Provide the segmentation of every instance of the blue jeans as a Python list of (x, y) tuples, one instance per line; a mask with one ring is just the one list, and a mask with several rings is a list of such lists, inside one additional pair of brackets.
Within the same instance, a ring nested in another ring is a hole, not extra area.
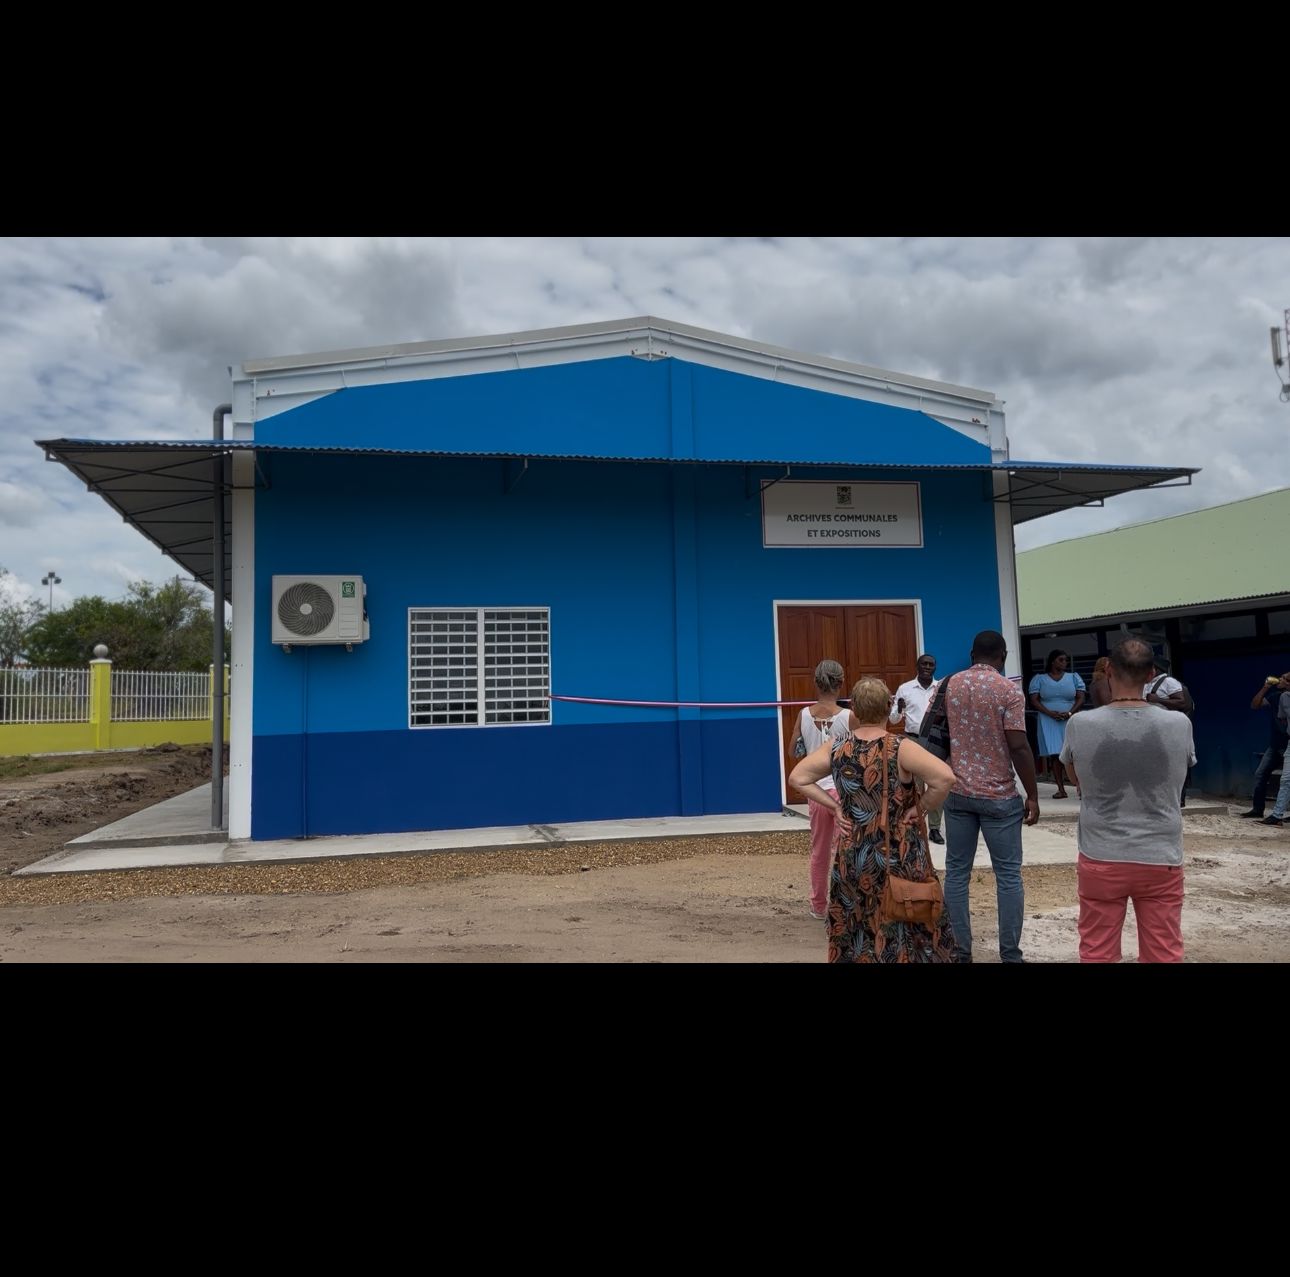
[(950, 921), (960, 959), (971, 958), (972, 940), (969, 904), (969, 885), (979, 834), (984, 835), (996, 879), (1000, 958), (1004, 963), (1023, 961), (1020, 943), (1024, 911), (1024, 893), (1021, 875), (1024, 802), (1020, 796), (1001, 800), (967, 797), (951, 793), (945, 803), (946, 869), (944, 892)]
[(1260, 815), (1264, 813), (1269, 778), (1272, 771), (1283, 759), (1284, 751), (1270, 745), (1263, 755), (1254, 773), (1254, 784), (1251, 799), (1251, 809)]
[(1287, 815), (1287, 811), (1290, 806), (1290, 767), (1284, 767), (1275, 804), (1271, 816), (1277, 819), (1284, 819)]

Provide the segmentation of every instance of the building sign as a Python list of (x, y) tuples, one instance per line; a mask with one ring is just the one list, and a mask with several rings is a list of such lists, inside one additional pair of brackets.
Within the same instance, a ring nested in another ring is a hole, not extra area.
[(922, 547), (920, 490), (918, 482), (862, 482), (784, 481), (762, 483), (763, 546), (770, 547), (883, 547)]

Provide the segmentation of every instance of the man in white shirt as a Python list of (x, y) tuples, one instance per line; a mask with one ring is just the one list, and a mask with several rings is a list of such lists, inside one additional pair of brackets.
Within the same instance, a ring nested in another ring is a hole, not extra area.
[[(1189, 706), (1189, 697), (1181, 682), (1168, 674), (1168, 662), (1157, 656), (1154, 660), (1153, 679), (1144, 685), (1143, 698), (1150, 704), (1157, 705), (1163, 708), (1187, 714)], [(1190, 780), (1191, 770), (1189, 766), (1180, 796), (1180, 806), (1185, 807), (1187, 790)]]
[(1181, 682), (1167, 673), (1167, 668), (1158, 657), (1154, 666), (1154, 678), (1143, 686), (1143, 698), (1151, 704), (1158, 704), (1164, 708), (1185, 711), (1186, 705), (1186, 697)]
[[(905, 734), (911, 736), (917, 735), (924, 715), (940, 684), (935, 679), (936, 661), (933, 655), (922, 654), (916, 662), (917, 674), (915, 678), (900, 685), (896, 692), (888, 722), (896, 722), (903, 716), (905, 720)], [(929, 837), (933, 843), (943, 844), (944, 840), (940, 831), (942, 811), (938, 809), (928, 815)]]
[(906, 721), (905, 730), (907, 735), (916, 735), (918, 731), (924, 714), (939, 684), (934, 678), (936, 661), (932, 655), (924, 654), (917, 659), (917, 677), (900, 685), (895, 694), (895, 700), (888, 720), (895, 723), (903, 715)]

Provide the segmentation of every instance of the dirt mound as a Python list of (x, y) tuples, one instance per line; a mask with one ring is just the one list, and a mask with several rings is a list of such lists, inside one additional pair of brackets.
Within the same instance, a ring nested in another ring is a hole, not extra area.
[[(211, 746), (181, 746), (166, 744), (145, 750), (88, 756), (82, 766), (0, 780), (0, 872), (9, 873), (59, 850), (67, 841), (210, 780)], [(52, 766), (66, 767), (69, 759), (30, 760), (29, 767)]]

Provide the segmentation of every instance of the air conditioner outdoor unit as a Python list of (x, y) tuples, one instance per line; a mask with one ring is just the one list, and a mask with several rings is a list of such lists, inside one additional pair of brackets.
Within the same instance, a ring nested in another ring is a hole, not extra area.
[(370, 635), (365, 603), (366, 589), (361, 575), (273, 575), (272, 580), (272, 642), (288, 648), (297, 645), (343, 644), (347, 646), (365, 641)]

